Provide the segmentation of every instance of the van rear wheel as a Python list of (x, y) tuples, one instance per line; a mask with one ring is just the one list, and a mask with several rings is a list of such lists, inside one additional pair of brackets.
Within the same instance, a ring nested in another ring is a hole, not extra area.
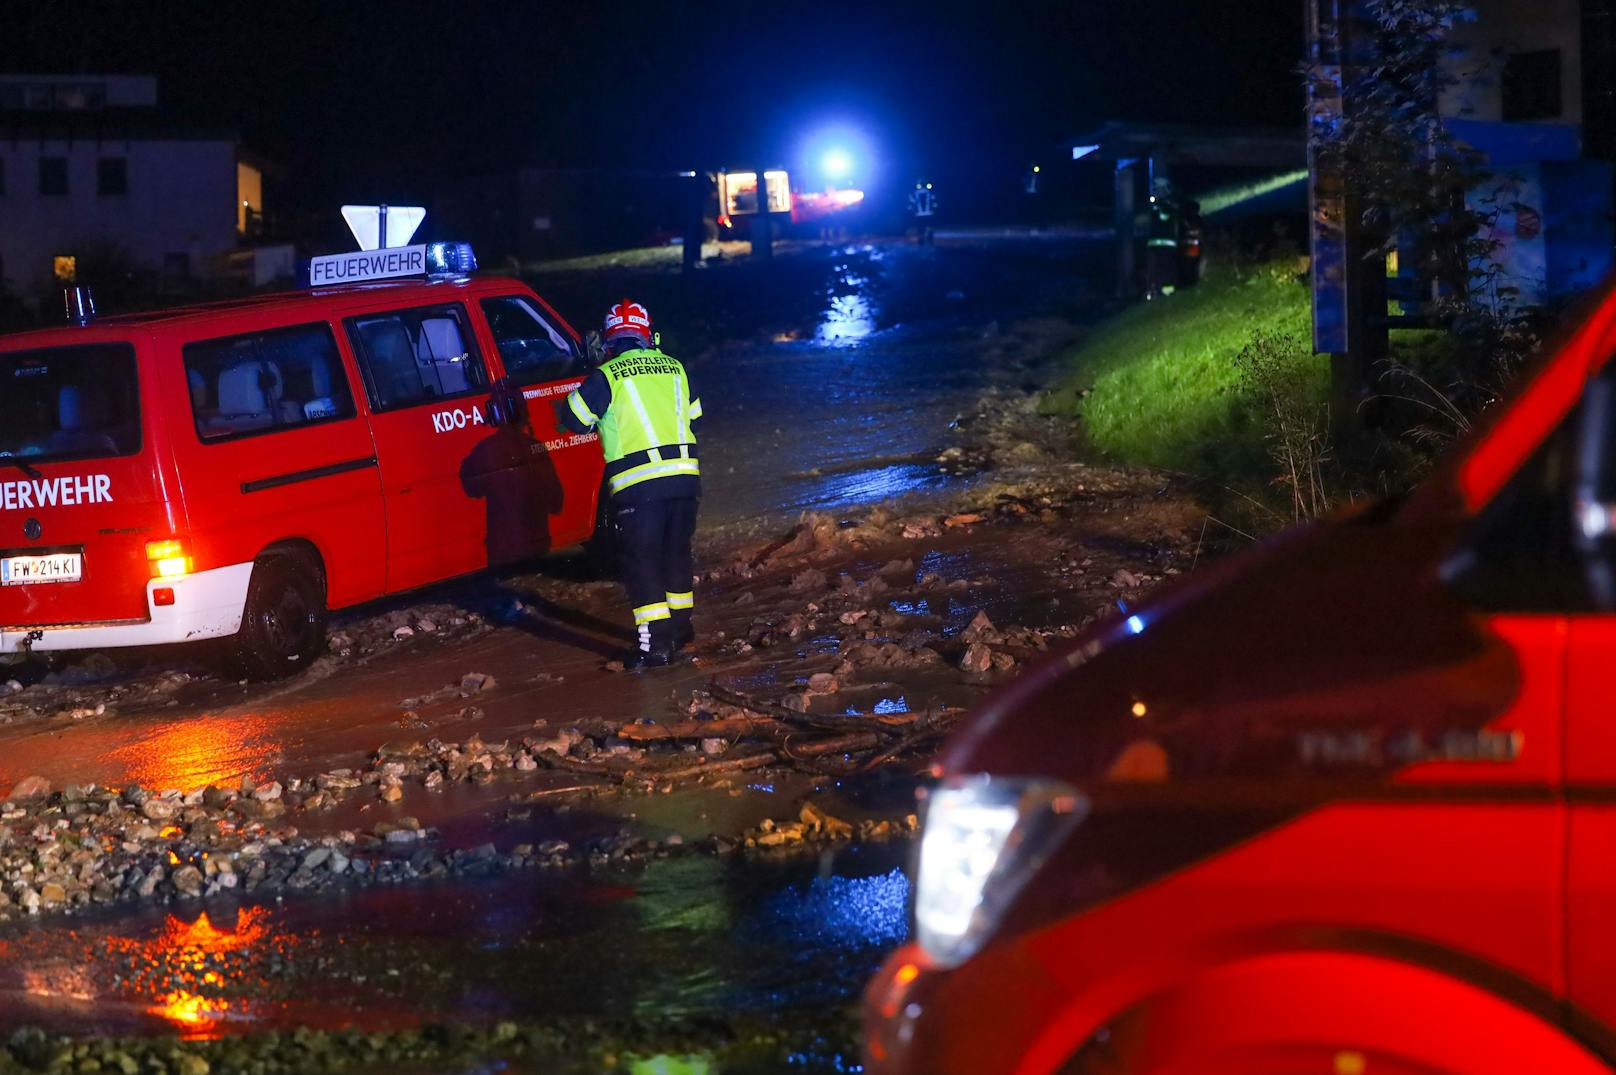
[(324, 651), (327, 613), (323, 577), (319, 571), (293, 556), (273, 555), (258, 559), (253, 568), (241, 627), (233, 641), (232, 663), (240, 673), (251, 679), (272, 679), (288, 676), (310, 665)]

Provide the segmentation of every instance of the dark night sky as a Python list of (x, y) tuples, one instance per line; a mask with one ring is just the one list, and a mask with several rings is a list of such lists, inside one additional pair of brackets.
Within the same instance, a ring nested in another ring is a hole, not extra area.
[[(1013, 175), (1032, 159), (1051, 160), (1050, 144), (1107, 118), (1282, 124), (1299, 122), (1300, 0), (1082, 0), (1062, 4), (1008, 0), (895, 4), (801, 0), (791, 3), (558, 3), (451, 0), (394, 3), (293, 0), (112, 3), (0, 0), (0, 69), (29, 72), (115, 71), (157, 73), (165, 109), (175, 119), (237, 127), (252, 146), (280, 162), (308, 197), (408, 199), (419, 180), (454, 169), (483, 170), (514, 162), (659, 168), (747, 166), (756, 156), (800, 166), (817, 130), (842, 127), (862, 136), (859, 183), (907, 182), (922, 171), (954, 183)], [(770, 12), (759, 30), (752, 15), (759, 8)]]

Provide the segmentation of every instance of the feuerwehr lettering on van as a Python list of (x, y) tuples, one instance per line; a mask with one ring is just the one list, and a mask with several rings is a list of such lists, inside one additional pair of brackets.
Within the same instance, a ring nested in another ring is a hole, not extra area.
[(110, 476), (103, 474), (10, 481), (0, 481), (0, 510), (30, 510), (60, 506), (70, 506), (110, 502), (114, 499), (110, 489)]

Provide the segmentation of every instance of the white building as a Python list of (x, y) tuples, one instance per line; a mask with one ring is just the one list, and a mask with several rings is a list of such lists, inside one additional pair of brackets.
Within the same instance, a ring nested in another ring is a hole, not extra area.
[(19, 297), (36, 298), (73, 277), (81, 250), (115, 248), (138, 269), (175, 282), (214, 275), (248, 226), (250, 217), (262, 211), (260, 173), (240, 158), (238, 140), (232, 132), (196, 130), (171, 123), (157, 109), (157, 80), (144, 76), (60, 76), (0, 75), (0, 286)]

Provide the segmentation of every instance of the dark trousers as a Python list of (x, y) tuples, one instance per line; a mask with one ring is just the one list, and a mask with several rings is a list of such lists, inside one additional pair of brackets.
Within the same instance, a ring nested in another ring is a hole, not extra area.
[(689, 635), (694, 571), (692, 546), (699, 502), (694, 496), (659, 499), (639, 499), (626, 503), (614, 500), (612, 507), (622, 576), (634, 613), (640, 650), (662, 649)]

